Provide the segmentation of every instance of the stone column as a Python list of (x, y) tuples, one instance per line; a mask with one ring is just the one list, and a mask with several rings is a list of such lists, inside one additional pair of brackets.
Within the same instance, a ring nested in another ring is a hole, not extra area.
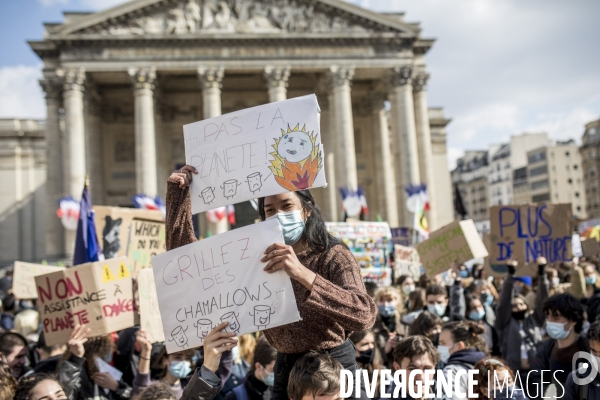
[(264, 77), (267, 83), (269, 98), (269, 102), (274, 102), (286, 100), (287, 94), (288, 79), (290, 74), (291, 66), (280, 66), (276, 67), (272, 66), (266, 66), (264, 73)]
[(59, 79), (44, 79), (39, 81), (45, 93), (47, 111), (46, 124), (46, 181), (45, 188), (46, 196), (45, 219), (45, 257), (49, 259), (56, 259), (64, 257), (66, 252), (65, 245), (65, 231), (60, 220), (56, 215), (56, 211), (58, 207), (58, 200), (62, 197), (64, 188), (63, 173), (63, 153), (61, 143), (60, 113), (62, 89)]
[(323, 191), (322, 204), (319, 204), (327, 221), (338, 221), (338, 216), (337, 199), (338, 195), (337, 193), (335, 159), (335, 137), (334, 116), (331, 107), (331, 95), (320, 92), (318, 96), (319, 105), (321, 109), (320, 126), (321, 141), (324, 149), (324, 166), (326, 174), (327, 184), (327, 188), (315, 189)]
[(336, 140), (337, 138), (336, 149), (340, 151), (335, 156), (340, 158), (339, 162), (340, 172), (336, 177), (338, 186), (356, 189), (358, 185), (355, 148), (354, 139), (354, 129), (350, 86), (354, 73), (354, 67), (347, 67), (333, 66), (330, 70), (333, 98), (333, 108), (335, 116)]
[(154, 116), (154, 84), (156, 77), (155, 67), (149, 68), (130, 68), (128, 72), (133, 82), (134, 94), (135, 141), (136, 149), (136, 191), (143, 194), (153, 197), (157, 195), (157, 176), (156, 153), (155, 125)]
[(414, 77), (413, 84), (414, 109), (416, 128), (418, 140), (419, 167), (421, 180), (427, 185), (428, 194), (431, 202), (431, 207), (428, 213), (428, 222), (432, 231), (440, 227), (438, 224), (436, 205), (433, 200), (435, 197), (435, 182), (433, 164), (433, 157), (427, 99), (426, 86), (429, 74), (423, 73)]
[(373, 92), (370, 96), (370, 106), (372, 114), (375, 169), (375, 180), (378, 193), (379, 202), (378, 207), (383, 219), (389, 223), (391, 227), (399, 227), (397, 192), (396, 191), (396, 180), (391, 149), (390, 136), (388, 126), (388, 120), (384, 106), (385, 94), (378, 92)]
[(414, 215), (407, 211), (405, 187), (410, 184), (419, 184), (420, 180), (417, 141), (414, 113), (412, 79), (411, 81), (412, 67), (396, 67), (391, 70), (391, 108), (393, 136), (398, 153), (396, 157), (396, 171), (397, 189), (400, 193), (398, 197), (398, 206), (400, 218), (400, 223), (404, 226), (412, 227), (414, 222)]
[(90, 180), (90, 188), (93, 204), (98, 205), (106, 204), (105, 200), (104, 171), (104, 143), (101, 128), (101, 97), (94, 86), (90, 84), (90, 87), (86, 87), (86, 107), (85, 111), (86, 119), (87, 144), (86, 142), (87, 153), (86, 157), (87, 163), (87, 169)]
[[(221, 67), (199, 67), (197, 71), (203, 97), (203, 120), (221, 115), (221, 95), (222, 79), (224, 75), (224, 68), (220, 66)], [(208, 229), (213, 235), (225, 232), (229, 229), (227, 218), (225, 217), (217, 223), (208, 223)], [(206, 220), (202, 216), (201, 221)]]
[(80, 199), (84, 185), (86, 173), (86, 159), (85, 138), (84, 115), (84, 90), (85, 72), (84, 68), (70, 68), (57, 71), (57, 74), (62, 77), (64, 81), (63, 100), (65, 115), (65, 184), (64, 191), (78, 201)]

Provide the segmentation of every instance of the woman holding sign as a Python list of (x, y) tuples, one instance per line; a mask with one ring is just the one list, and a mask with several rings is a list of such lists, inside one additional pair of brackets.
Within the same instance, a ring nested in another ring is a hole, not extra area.
[[(272, 400), (287, 399), (287, 386), (289, 374), (296, 361), (311, 350), (326, 352), (336, 359), (347, 369), (356, 370), (356, 351), (348, 336), (353, 332), (370, 329), (374, 324), (377, 311), (374, 301), (366, 292), (357, 262), (346, 246), (329, 234), (319, 208), (309, 190), (302, 190), (260, 198), (258, 202), (258, 210), (261, 220), (278, 219), (282, 228), (285, 243), (274, 243), (265, 250), (262, 262), (266, 262), (265, 271), (271, 274), (282, 269), (291, 278), (298, 309), (302, 319), (294, 323), (265, 330), (265, 335), (278, 354), (274, 369), (275, 377)], [(197, 171), (193, 166), (186, 165), (182, 169), (174, 171), (169, 178), (167, 195), (166, 240), (168, 250), (188, 244), (196, 240), (193, 229), (189, 185)]]

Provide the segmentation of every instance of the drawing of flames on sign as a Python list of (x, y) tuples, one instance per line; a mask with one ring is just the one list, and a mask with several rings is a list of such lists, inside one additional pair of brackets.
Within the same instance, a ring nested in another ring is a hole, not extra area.
[(272, 145), (275, 151), (270, 153), (274, 158), (271, 162), (270, 168), (278, 184), (288, 190), (293, 191), (306, 189), (312, 186), (315, 179), (322, 167), (322, 158), (320, 144), (316, 144), (317, 135), (312, 132), (306, 132), (306, 124), (301, 129), (298, 124), (293, 129), (288, 126), (287, 130), (281, 129), (282, 137), (274, 139), (276, 143)]

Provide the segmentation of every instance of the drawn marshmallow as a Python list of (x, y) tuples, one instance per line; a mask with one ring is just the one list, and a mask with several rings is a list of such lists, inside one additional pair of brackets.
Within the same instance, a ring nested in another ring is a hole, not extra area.
[(228, 199), (236, 195), (238, 186), (242, 184), (235, 179), (231, 179), (226, 181), (225, 181), (221, 187), (223, 190), (223, 196), (227, 198)]
[(214, 188), (210, 187), (206, 187), (208, 188), (203, 189), (201, 193), (201, 196), (205, 204), (212, 204), (213, 200), (215, 199), (214, 192)]
[(262, 176), (260, 172), (256, 172), (247, 176), (247, 181), (251, 192), (254, 193), (259, 190), (262, 186)]
[(226, 321), (230, 324), (225, 328), (225, 331), (232, 332), (239, 332), (240, 326), (240, 325), (237, 318), (239, 315), (232, 311), (227, 313), (220, 317), (222, 322)]
[(194, 323), (193, 326), (197, 328), (197, 336), (200, 338), (204, 339), (209, 334), (212, 329), (212, 323), (210, 320), (206, 319), (200, 319)]
[(271, 307), (267, 305), (255, 305), (254, 308), (254, 314), (249, 314), (254, 317), (254, 324), (257, 328), (261, 329), (265, 329), (270, 323), (270, 315), (275, 313), (271, 311)]
[(171, 336), (172, 338), (168, 340), (170, 341), (174, 341), (177, 346), (183, 348), (187, 346), (188, 340), (186, 335), (185, 332), (188, 328), (186, 326), (185, 330), (182, 326), (178, 326), (171, 331)]

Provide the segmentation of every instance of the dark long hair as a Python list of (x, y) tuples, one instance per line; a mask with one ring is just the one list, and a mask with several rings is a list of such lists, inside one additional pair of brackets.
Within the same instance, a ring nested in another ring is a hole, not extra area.
[[(342, 244), (341, 240), (337, 239), (328, 232), (326, 228), (325, 222), (319, 207), (316, 202), (313, 196), (309, 190), (300, 190), (293, 192), (301, 201), (302, 206), (304, 210), (310, 213), (310, 217), (308, 217), (305, 223), (305, 229), (303, 235), (309, 247), (314, 250), (322, 251), (326, 251), (338, 244)], [(258, 211), (261, 221), (265, 221), (266, 217), (264, 206), (265, 198), (263, 197), (258, 199)]]

